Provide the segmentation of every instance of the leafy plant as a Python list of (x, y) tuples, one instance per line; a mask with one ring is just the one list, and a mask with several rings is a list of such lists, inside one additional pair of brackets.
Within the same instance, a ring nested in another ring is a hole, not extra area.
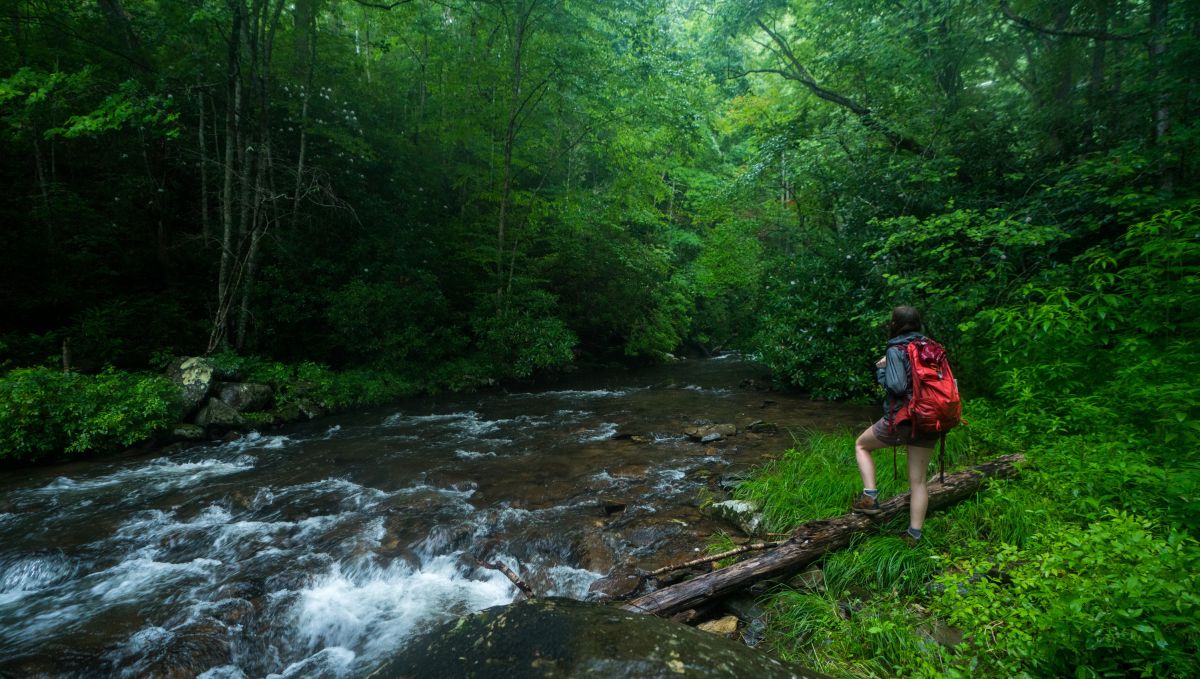
[(0, 458), (30, 461), (63, 454), (71, 455), (94, 452), (106, 452), (143, 441), (175, 422), (180, 412), (177, 389), (171, 382), (159, 376), (124, 373), (110, 370), (93, 376), (62, 372), (46, 368), (14, 369), (0, 379)]
[(1052, 526), (1024, 547), (1002, 546), (992, 555), (962, 563), (958, 569), (940, 579), (946, 587), (937, 605), (949, 621), (968, 632), (970, 654), (959, 662), (989, 674), (1043, 676), (1051, 675), (1104, 676), (1139, 674), (1143, 676), (1192, 676), (1200, 669), (1200, 569), (1200, 549), (1192, 538), (1170, 530), (1158, 538), (1153, 524), (1124, 513), (1111, 512), (1108, 517), (1087, 527)]

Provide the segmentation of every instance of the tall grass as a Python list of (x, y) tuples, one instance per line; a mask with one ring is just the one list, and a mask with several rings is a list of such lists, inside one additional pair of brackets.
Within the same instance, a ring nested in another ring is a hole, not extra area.
[[(763, 513), (765, 529), (770, 532), (786, 532), (805, 522), (845, 514), (862, 489), (854, 455), (855, 434), (847, 432), (837, 434), (806, 432), (782, 457), (759, 468), (752, 477), (738, 486), (733, 494), (736, 499), (750, 501), (759, 505)], [(900, 450), (896, 461), (898, 473), (892, 474), (892, 448), (876, 451), (877, 479), (881, 500), (907, 491), (907, 462), (905, 452)], [(947, 439), (946, 466), (950, 470), (975, 457), (980, 442), (973, 438), (955, 433)], [(929, 466), (929, 475), (935, 474), (937, 467), (936, 452)]]

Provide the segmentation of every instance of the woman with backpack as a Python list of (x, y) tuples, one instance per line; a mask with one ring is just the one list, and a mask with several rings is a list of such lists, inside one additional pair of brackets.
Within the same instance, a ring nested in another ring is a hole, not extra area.
[[(859, 436), (856, 442), (856, 459), (864, 486), (863, 492), (853, 505), (853, 511), (870, 515), (880, 512), (872, 452), (885, 447), (906, 446), (909, 485), (911, 490), (910, 505), (910, 528), (900, 536), (909, 544), (915, 546), (920, 539), (928, 504), (927, 470), (935, 446), (947, 429), (955, 425), (960, 411), (957, 390), (942, 348), (922, 335), (922, 319), (918, 310), (910, 306), (898, 306), (892, 311), (886, 353), (876, 364), (876, 379), (886, 390), (883, 416)], [(913, 411), (914, 377), (909, 345), (916, 341), (924, 367), (920, 374), (933, 376), (950, 386), (936, 385), (946, 393), (934, 393), (935, 407), (948, 413), (936, 413), (931, 423), (928, 416), (915, 427)]]

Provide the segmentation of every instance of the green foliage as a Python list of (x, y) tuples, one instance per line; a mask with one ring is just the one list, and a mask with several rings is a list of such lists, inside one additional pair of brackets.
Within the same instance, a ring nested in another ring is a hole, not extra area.
[(107, 371), (94, 376), (66, 373), (45, 368), (14, 369), (0, 379), (0, 458), (29, 461), (65, 454), (72, 455), (94, 452), (108, 452), (143, 441), (176, 421), (180, 409), (176, 387), (169, 381), (159, 376)]
[(578, 340), (565, 323), (552, 314), (556, 300), (546, 293), (530, 293), (498, 314), (484, 314), (475, 319), (475, 328), (480, 340), (482, 354), (490, 361), (492, 373), (497, 376), (525, 378), (537, 371), (563, 367), (573, 361), (572, 351)]
[(753, 340), (763, 361), (779, 379), (818, 398), (843, 398), (874, 393), (877, 389), (873, 365), (883, 351), (884, 334), (881, 330), (890, 310), (873, 303), (874, 295), (870, 284), (862, 275), (862, 262), (852, 254), (836, 251), (828, 253), (807, 253), (787, 263), (784, 273), (770, 276), (766, 285), (766, 298), (758, 333)]
[(1040, 676), (1072, 674), (1076, 676), (1193, 676), (1200, 668), (1200, 549), (1194, 540), (1170, 530), (1160, 537), (1153, 523), (1115, 512), (1083, 529), (1072, 525), (1050, 527), (1022, 549), (1004, 545), (988, 557), (963, 563), (960, 570), (941, 579), (946, 588), (938, 603), (951, 623), (988, 635), (972, 638), (968, 655), (959, 661), (977, 672), (1009, 676)]
[(433, 281), (427, 276), (415, 281), (367, 281), (356, 279), (329, 293), (326, 316), (335, 334), (335, 341), (358, 363), (373, 363), (383, 368), (395, 370), (406, 363), (431, 364), (462, 351), (468, 341), (453, 325), (444, 322), (448, 314), (447, 303)]

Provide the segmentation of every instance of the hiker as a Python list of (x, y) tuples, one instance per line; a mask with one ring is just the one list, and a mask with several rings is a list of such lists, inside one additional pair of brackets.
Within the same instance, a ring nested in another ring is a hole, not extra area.
[(876, 363), (876, 379), (886, 389), (887, 395), (884, 401), (884, 416), (863, 432), (856, 441), (856, 459), (865, 489), (852, 508), (856, 512), (872, 515), (880, 513), (872, 451), (885, 447), (906, 446), (909, 485), (911, 490), (910, 507), (910, 527), (901, 536), (909, 545), (915, 545), (920, 540), (928, 502), (927, 469), (935, 446), (941, 436), (937, 433), (913, 433), (913, 425), (904, 407), (912, 397), (912, 372), (906, 345), (914, 340), (922, 339), (922, 319), (918, 310), (910, 306), (897, 306), (893, 310), (889, 327), (889, 338), (885, 356)]

